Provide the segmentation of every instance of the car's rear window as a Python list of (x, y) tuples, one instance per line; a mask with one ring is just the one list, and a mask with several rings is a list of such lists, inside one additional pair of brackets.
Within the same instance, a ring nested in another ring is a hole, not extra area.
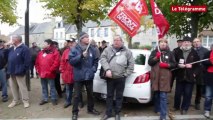
[(146, 59), (146, 55), (142, 54), (138, 54), (134, 56), (135, 62), (135, 64), (141, 65), (145, 65)]

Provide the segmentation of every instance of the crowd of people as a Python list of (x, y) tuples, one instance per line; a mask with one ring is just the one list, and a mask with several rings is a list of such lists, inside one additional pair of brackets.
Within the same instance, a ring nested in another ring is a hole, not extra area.
[(152, 51), (148, 61), (148, 63), (151, 67), (151, 75), (152, 89), (154, 92), (154, 104), (155, 112), (160, 114), (160, 120), (165, 120), (168, 113), (167, 106), (167, 95), (172, 89), (174, 81), (176, 81), (175, 84), (174, 108), (173, 111), (179, 111), (183, 115), (187, 114), (189, 108), (191, 104), (192, 95), (194, 86), (196, 86), (195, 109), (200, 110), (200, 102), (203, 95), (205, 97), (204, 106), (204, 115), (206, 118), (210, 118), (210, 114), (212, 101), (212, 86), (212, 76), (213, 56), (209, 55), (212, 53), (212, 48), (210, 51), (202, 46), (201, 39), (197, 38), (184, 37), (182, 40), (177, 41), (178, 45), (179, 46), (172, 51), (169, 48), (167, 39), (159, 39), (159, 45), (156, 49)]
[[(7, 85), (7, 79), (9, 84), (13, 98), (12, 102), (7, 106), (11, 109), (22, 102), (25, 108), (30, 107), (30, 100), (26, 84), (26, 74), (30, 69), (30, 77), (40, 78), (42, 94), (39, 105), (44, 105), (50, 101), (51, 101), (52, 105), (57, 105), (59, 97), (62, 97), (62, 93), (65, 92), (66, 96), (64, 103), (64, 109), (72, 105), (72, 120), (78, 120), (79, 107), (84, 107), (82, 92), (85, 88), (87, 95), (87, 111), (89, 114), (98, 115), (101, 113), (95, 109), (93, 94), (93, 82), (94, 76), (97, 70), (99, 60), (105, 72), (105, 78), (107, 85), (106, 112), (101, 118), (101, 120), (106, 120), (113, 116), (113, 109), (115, 114), (115, 120), (120, 120), (120, 114), (122, 107), (123, 97), (123, 93), (125, 86), (125, 80), (134, 71), (134, 59), (131, 50), (125, 47), (122, 37), (119, 35), (114, 36), (112, 45), (107, 46), (107, 42), (103, 39), (102, 44), (99, 48), (93, 40), (90, 44), (89, 35), (85, 32), (81, 32), (79, 35), (78, 42), (73, 38), (65, 42), (64, 48), (60, 49), (58, 47), (58, 43), (49, 39), (44, 40), (41, 50), (33, 41), (31, 49), (22, 43), (22, 37), (18, 35), (12, 36), (12, 45), (7, 45), (4, 41), (0, 40), (0, 81), (2, 89), (2, 102), (8, 102)], [(184, 37), (182, 40), (177, 40), (178, 47), (171, 51), (169, 47), (167, 39), (161, 38), (158, 42), (158, 46), (152, 51), (148, 61), (148, 63), (151, 67), (151, 87), (154, 93), (154, 111), (160, 115), (160, 120), (165, 120), (168, 113), (167, 105), (168, 101), (167, 95), (175, 85), (174, 108), (174, 112), (179, 110), (182, 115), (187, 114), (191, 101), (193, 89), (196, 85), (195, 109), (200, 110), (200, 106), (202, 95), (205, 99), (204, 104), (204, 116), (209, 118), (212, 104), (213, 92), (213, 64), (213, 45), (210, 50), (203, 47), (201, 43), (201, 39), (197, 38)], [(65, 87), (62, 91), (60, 78), (62, 79)], [(113, 105), (113, 99), (115, 95), (115, 105)]]

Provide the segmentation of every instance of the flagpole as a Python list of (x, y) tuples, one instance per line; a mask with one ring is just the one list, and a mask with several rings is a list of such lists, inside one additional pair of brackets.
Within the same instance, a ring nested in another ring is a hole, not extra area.
[[(152, 16), (154, 23), (154, 27), (156, 30), (156, 37), (160, 36), (160, 38), (163, 37), (164, 37), (164, 35), (168, 32), (169, 28), (169, 24), (168, 22), (163, 15), (161, 11), (158, 7), (154, 0), (150, 0), (151, 7), (152, 11)], [(160, 48), (158, 44), (158, 49), (160, 52)], [(157, 44), (159, 40), (158, 40), (159, 38), (157, 38)], [(158, 9), (158, 11), (157, 11), (154, 9)], [(158, 32), (160, 33), (158, 36)]]
[[(212, 59), (213, 59), (213, 58), (209, 58), (205, 59), (193, 62), (187, 64), (191, 64), (191, 65), (205, 61)], [(173, 71), (181, 68), (175, 68), (170, 71)]]
[[(158, 49), (158, 51), (161, 52), (159, 45), (159, 44), (158, 40), (159, 42), (158, 38), (158, 34), (156, 25), (154, 23), (155, 35), (156, 42)], [(162, 62), (161, 57), (160, 58), (160, 62)]]

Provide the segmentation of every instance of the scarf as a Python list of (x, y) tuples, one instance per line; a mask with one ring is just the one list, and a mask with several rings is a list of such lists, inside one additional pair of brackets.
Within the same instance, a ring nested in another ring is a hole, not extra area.
[(191, 51), (191, 46), (187, 46), (189, 47), (180, 47), (180, 48), (183, 52), (183, 56), (185, 60), (186, 60), (188, 56)]
[(82, 51), (85, 51), (87, 47), (87, 45), (80, 43), (79, 44), (80, 48), (81, 46)]

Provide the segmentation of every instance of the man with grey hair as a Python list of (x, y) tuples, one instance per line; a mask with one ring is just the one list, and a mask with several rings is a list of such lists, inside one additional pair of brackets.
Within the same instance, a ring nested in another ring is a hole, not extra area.
[(121, 111), (123, 99), (123, 94), (125, 86), (125, 82), (126, 78), (127, 77), (133, 72), (134, 68), (134, 61), (133, 57), (132, 52), (123, 45), (123, 41), (120, 35), (116, 35), (113, 40), (113, 45), (106, 48), (102, 53), (100, 58), (100, 62), (103, 68), (106, 72), (107, 92), (106, 107), (106, 111), (105, 115), (100, 119), (102, 120), (106, 120), (112, 116), (113, 102), (114, 94), (114, 92), (116, 96), (115, 103), (115, 120), (120, 120), (120, 116), (119, 114)]
[[(28, 47), (22, 43), (22, 37), (18, 35), (14, 35), (13, 37), (12, 35), (12, 40), (13, 48), (12, 46), (9, 50), (8, 61), (7, 71), (9, 75), (10, 73), (11, 78), (9, 82), (10, 84), (11, 91), (13, 96), (13, 101), (7, 106), (10, 108), (11, 108), (19, 104), (19, 98), (22, 98), (22, 101), (24, 105), (24, 108), (28, 108), (29, 106), (29, 97), (27, 89), (26, 82), (25, 77), (26, 79), (26, 73), (29, 69), (30, 63), (30, 52)], [(20, 97), (19, 92), (20, 90), (21, 95)]]

